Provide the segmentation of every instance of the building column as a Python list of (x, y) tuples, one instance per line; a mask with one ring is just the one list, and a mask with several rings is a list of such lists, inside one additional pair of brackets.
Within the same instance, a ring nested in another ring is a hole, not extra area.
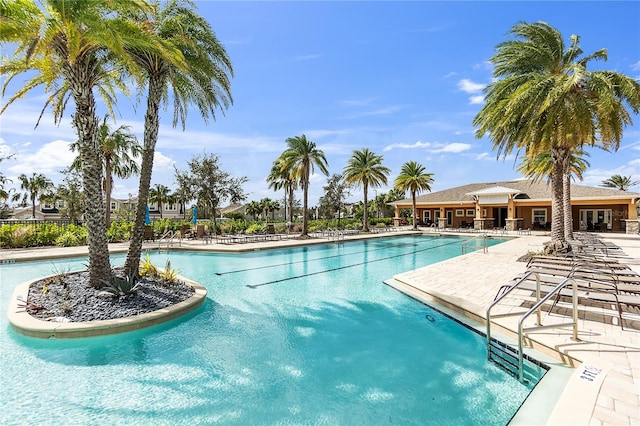
[(640, 220), (638, 219), (624, 219), (621, 221), (625, 222), (625, 230), (626, 234), (633, 234), (635, 235), (640, 234)]

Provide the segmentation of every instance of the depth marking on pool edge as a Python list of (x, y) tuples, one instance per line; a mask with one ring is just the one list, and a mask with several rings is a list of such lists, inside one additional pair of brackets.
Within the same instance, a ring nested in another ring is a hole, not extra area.
[(355, 264), (342, 266), (340, 267), (310, 273), (291, 277), (284, 278), (268, 282), (252, 285), (247, 284), (246, 286), (250, 288), (254, 289), (258, 287), (301, 278), (321, 274), (328, 272), (359, 266), (369, 263), (377, 262), (390, 259), (409, 255), (445, 246), (455, 244), (460, 242), (458, 241), (453, 242), (444, 244), (401, 254), (378, 259), (370, 260), (366, 262), (362, 262)]

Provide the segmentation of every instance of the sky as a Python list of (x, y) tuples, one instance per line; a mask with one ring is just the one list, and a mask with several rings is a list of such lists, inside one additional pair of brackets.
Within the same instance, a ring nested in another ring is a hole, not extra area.
[[(190, 111), (185, 129), (172, 127), (172, 109), (163, 111), (151, 183), (175, 189), (174, 166), (184, 172), (193, 156), (214, 154), (219, 156), (221, 168), (234, 177), (246, 176), (247, 202), (264, 198), (281, 199), (284, 193), (271, 191), (265, 180), (275, 159), (286, 149), (286, 139), (304, 134), (326, 154), (330, 174), (341, 173), (353, 151), (366, 148), (383, 157), (383, 164), (391, 170), (388, 186), (369, 190), (369, 199), (390, 189), (404, 162), (417, 160), (434, 177), (433, 192), (475, 182), (494, 182), (522, 178), (515, 169), (521, 160), (514, 155), (498, 159), (487, 136), (477, 139), (472, 121), (483, 105), (483, 88), (492, 81), (492, 67), (489, 61), (499, 43), (510, 39), (509, 30), (519, 22), (546, 21), (561, 32), (567, 44), (572, 33), (578, 35), (585, 55), (606, 47), (609, 61), (591, 62), (590, 69), (610, 69), (640, 80), (640, 2), (590, 1), (582, 2), (432, 1), (322, 1), (250, 2), (195, 1), (198, 12), (209, 21), (233, 63), (234, 75), (231, 85), (233, 106), (216, 114), (216, 120), (206, 125), (195, 108)], [(47, 96), (40, 87), (13, 104), (0, 117), (0, 153), (14, 156), (0, 165), (2, 172), (18, 186), (18, 174), (42, 173), (56, 184), (63, 182), (60, 171), (69, 165), (75, 155), (67, 147), (77, 138), (70, 124), (74, 107), (71, 101), (62, 123), (56, 127), (51, 114), (47, 111), (37, 128), (33, 128)], [(633, 125), (626, 127), (620, 149), (613, 153), (589, 148), (591, 166), (580, 184), (595, 186), (616, 173), (640, 181), (640, 116), (632, 115)], [(113, 129), (126, 124), (142, 143), (145, 99), (121, 97), (117, 106), (119, 115)], [(112, 196), (124, 199), (137, 193), (138, 177), (116, 181)], [(316, 205), (327, 179), (316, 169), (309, 188), (309, 204)], [(25, 81), (17, 77), (7, 90), (1, 104)], [(362, 188), (353, 188), (348, 201), (362, 201)], [(107, 113), (103, 105), (99, 104), (98, 117)], [(640, 192), (640, 185), (630, 189)]]

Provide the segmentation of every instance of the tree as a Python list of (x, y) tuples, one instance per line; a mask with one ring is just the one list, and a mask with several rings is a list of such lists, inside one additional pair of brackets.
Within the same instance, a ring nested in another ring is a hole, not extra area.
[[(103, 189), (105, 198), (106, 209), (105, 218), (105, 224), (108, 229), (111, 221), (111, 210), (110, 206), (114, 175), (121, 179), (126, 179), (139, 172), (139, 167), (135, 160), (141, 155), (142, 148), (139, 144), (135, 135), (130, 132), (130, 126), (121, 126), (112, 131), (107, 123), (108, 115), (105, 116), (98, 130), (98, 137), (99, 149), (104, 167)], [(71, 165), (77, 170), (81, 170), (81, 158), (79, 155)], [(78, 142), (70, 144), (71, 151), (76, 151), (79, 149)]]
[(308, 237), (308, 192), (310, 179), (310, 175), (314, 172), (316, 166), (325, 176), (328, 175), (328, 164), (324, 152), (318, 149), (314, 142), (307, 140), (306, 136), (304, 135), (288, 138), (286, 141), (288, 147), (280, 156), (280, 163), (283, 173), (288, 172), (300, 185), (303, 191), (303, 224), (301, 237)]
[(368, 148), (364, 148), (360, 151), (353, 151), (352, 155), (344, 169), (343, 173), (345, 181), (350, 184), (363, 187), (364, 196), (363, 203), (363, 231), (368, 232), (368, 200), (367, 196), (369, 187), (373, 188), (380, 187), (387, 184), (387, 178), (390, 173), (389, 169), (382, 165), (383, 156), (374, 154)]
[(256, 201), (251, 201), (245, 205), (245, 214), (252, 216), (254, 221), (258, 220), (257, 219), (257, 216), (263, 212), (262, 207), (260, 203)]
[(425, 167), (422, 165), (414, 161), (410, 161), (403, 164), (400, 173), (396, 178), (394, 182), (394, 188), (403, 192), (410, 191), (412, 199), (413, 230), (417, 230), (417, 219), (416, 198), (416, 194), (422, 191), (431, 191), (431, 185), (433, 182), (433, 173), (425, 173)]
[[(19, 175), (18, 179), (20, 182), (20, 189), (24, 191), (22, 198), (21, 204), (26, 206), (27, 200), (31, 201), (32, 211), (32, 218), (36, 218), (36, 201), (40, 201), (46, 198), (51, 198), (51, 194), (54, 188), (52, 181), (42, 174), (33, 173), (31, 178), (24, 174)], [(20, 198), (20, 194), (15, 194), (13, 200), (17, 202)]]
[[(294, 208), (294, 192), (297, 187), (297, 183), (295, 177), (290, 170), (285, 167), (284, 166), (281, 158), (277, 158), (274, 162), (267, 180), (269, 187), (275, 191), (284, 189), (285, 193), (283, 203), (284, 207), (288, 206), (288, 229), (290, 232), (293, 225)], [(287, 216), (287, 212), (285, 210), (285, 216)]]
[(633, 123), (625, 105), (626, 102), (636, 114), (640, 108), (640, 84), (633, 79), (612, 71), (587, 71), (587, 64), (593, 60), (606, 60), (607, 56), (605, 48), (583, 58), (578, 36), (572, 35), (569, 47), (565, 46), (561, 34), (546, 22), (516, 24), (509, 33), (517, 38), (500, 43), (491, 61), (494, 65), (494, 82), (485, 88), (485, 104), (473, 121), (478, 139), (487, 133), (499, 156), (522, 150), (531, 158), (545, 151), (550, 152), (552, 164), (552, 222), (550, 251), (565, 248), (563, 198), (568, 197), (563, 192), (563, 177), (570, 163), (568, 159), (572, 151), (588, 145), (616, 151), (619, 146), (624, 126)]
[(84, 211), (85, 199), (80, 183), (79, 171), (70, 167), (62, 172), (65, 176), (62, 184), (58, 185), (55, 192), (55, 198), (62, 200), (65, 206), (60, 208), (60, 213), (61, 217), (67, 218), (73, 221), (79, 221), (82, 217), (82, 212)]
[(335, 217), (336, 212), (338, 216), (338, 226), (340, 226), (341, 210), (344, 203), (349, 194), (350, 185), (346, 183), (342, 174), (334, 174), (329, 177), (326, 185), (323, 187), (324, 191), (324, 196), (320, 198), (319, 207), (322, 212), (326, 212), (327, 217)]
[(118, 67), (122, 62), (115, 63), (119, 59), (126, 61), (123, 49), (141, 46), (148, 50), (155, 49), (157, 45), (137, 22), (123, 18), (123, 13), (149, 10), (149, 5), (144, 0), (123, 0), (115, 2), (89, 1), (65, 1), (41, 0), (42, 9), (32, 0), (19, 0), (11, 2), (1, 2), (0, 41), (15, 46), (12, 57), (1, 63), (0, 74), (4, 75), (3, 93), (13, 78), (23, 73), (30, 72), (25, 85), (9, 98), (0, 113), (16, 100), (23, 98), (26, 93), (39, 86), (43, 86), (49, 95), (43, 108), (52, 107), (55, 122), (60, 123), (69, 99), (73, 99), (75, 108), (71, 121), (77, 133), (79, 150), (82, 160), (82, 183), (86, 199), (85, 220), (88, 232), (89, 254), (89, 286), (102, 287), (111, 274), (111, 268), (106, 234), (104, 201), (102, 195), (102, 165), (97, 147), (98, 141), (98, 126), (94, 89), (98, 88), (107, 108), (111, 111), (116, 91), (127, 92)]
[(163, 218), (163, 205), (169, 203), (171, 199), (170, 189), (164, 185), (160, 184), (156, 184), (149, 192), (149, 202), (153, 204), (157, 204), (160, 215), (160, 218)]
[(639, 184), (640, 181), (633, 181), (631, 176), (623, 176), (616, 174), (609, 178), (602, 181), (602, 183), (600, 186), (611, 188), (615, 188), (626, 192), (629, 188)]
[[(567, 197), (563, 197), (564, 222), (564, 235), (566, 240), (573, 240), (573, 221), (570, 198), (571, 186), (571, 179), (572, 175), (581, 180), (583, 179), (583, 174), (590, 165), (588, 161), (582, 158), (582, 156), (589, 156), (588, 152), (582, 151), (572, 153), (569, 159), (570, 163), (569, 174), (563, 174), (563, 193), (570, 195)], [(539, 181), (545, 178), (551, 179), (552, 167), (551, 154), (547, 152), (543, 152), (532, 158), (525, 157), (517, 170), (536, 181)]]
[[(12, 180), (8, 178), (0, 171), (0, 219), (5, 219), (11, 214), (11, 210), (8, 203), (12, 192), (16, 192), (14, 188), (5, 189), (5, 185), (9, 182), (12, 182)], [(12, 158), (14, 154), (0, 154), (0, 164), (5, 160)]]
[(137, 274), (142, 248), (146, 202), (149, 193), (155, 148), (158, 137), (159, 123), (159, 109), (162, 101), (168, 102), (171, 93), (174, 107), (173, 124), (174, 128), (180, 122), (184, 130), (189, 103), (199, 110), (202, 119), (208, 123), (209, 117), (215, 118), (216, 108), (227, 109), (232, 102), (230, 90), (230, 78), (233, 74), (232, 64), (224, 47), (219, 41), (209, 23), (196, 12), (194, 4), (189, 1), (170, 0), (161, 7), (157, 2), (153, 14), (137, 16), (133, 13), (132, 20), (142, 22), (144, 27), (159, 39), (157, 45), (164, 47), (162, 51), (144, 48), (135, 48), (127, 49), (132, 59), (145, 73), (139, 87), (147, 87), (147, 105), (145, 117), (143, 151), (139, 185), (139, 190), (134, 227), (124, 270), (129, 274)]
[(203, 213), (204, 217), (213, 217), (215, 225), (216, 212), (219, 208), (221, 203), (228, 200), (231, 203), (236, 203), (247, 199), (242, 186), (247, 181), (247, 177), (233, 178), (220, 168), (218, 155), (204, 153), (193, 158), (188, 162), (189, 172), (177, 172), (182, 175), (181, 179), (188, 183), (191, 192), (197, 200), (197, 204)]

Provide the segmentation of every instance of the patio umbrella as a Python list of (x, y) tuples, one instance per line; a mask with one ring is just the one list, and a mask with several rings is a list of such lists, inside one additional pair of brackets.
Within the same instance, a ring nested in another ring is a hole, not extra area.
[(150, 217), (150, 213), (149, 208), (150, 207), (146, 206), (145, 219), (145, 224), (147, 224), (147, 225), (151, 223)]
[(195, 205), (192, 209), (192, 223), (195, 224), (196, 224), (197, 220), (197, 208)]

